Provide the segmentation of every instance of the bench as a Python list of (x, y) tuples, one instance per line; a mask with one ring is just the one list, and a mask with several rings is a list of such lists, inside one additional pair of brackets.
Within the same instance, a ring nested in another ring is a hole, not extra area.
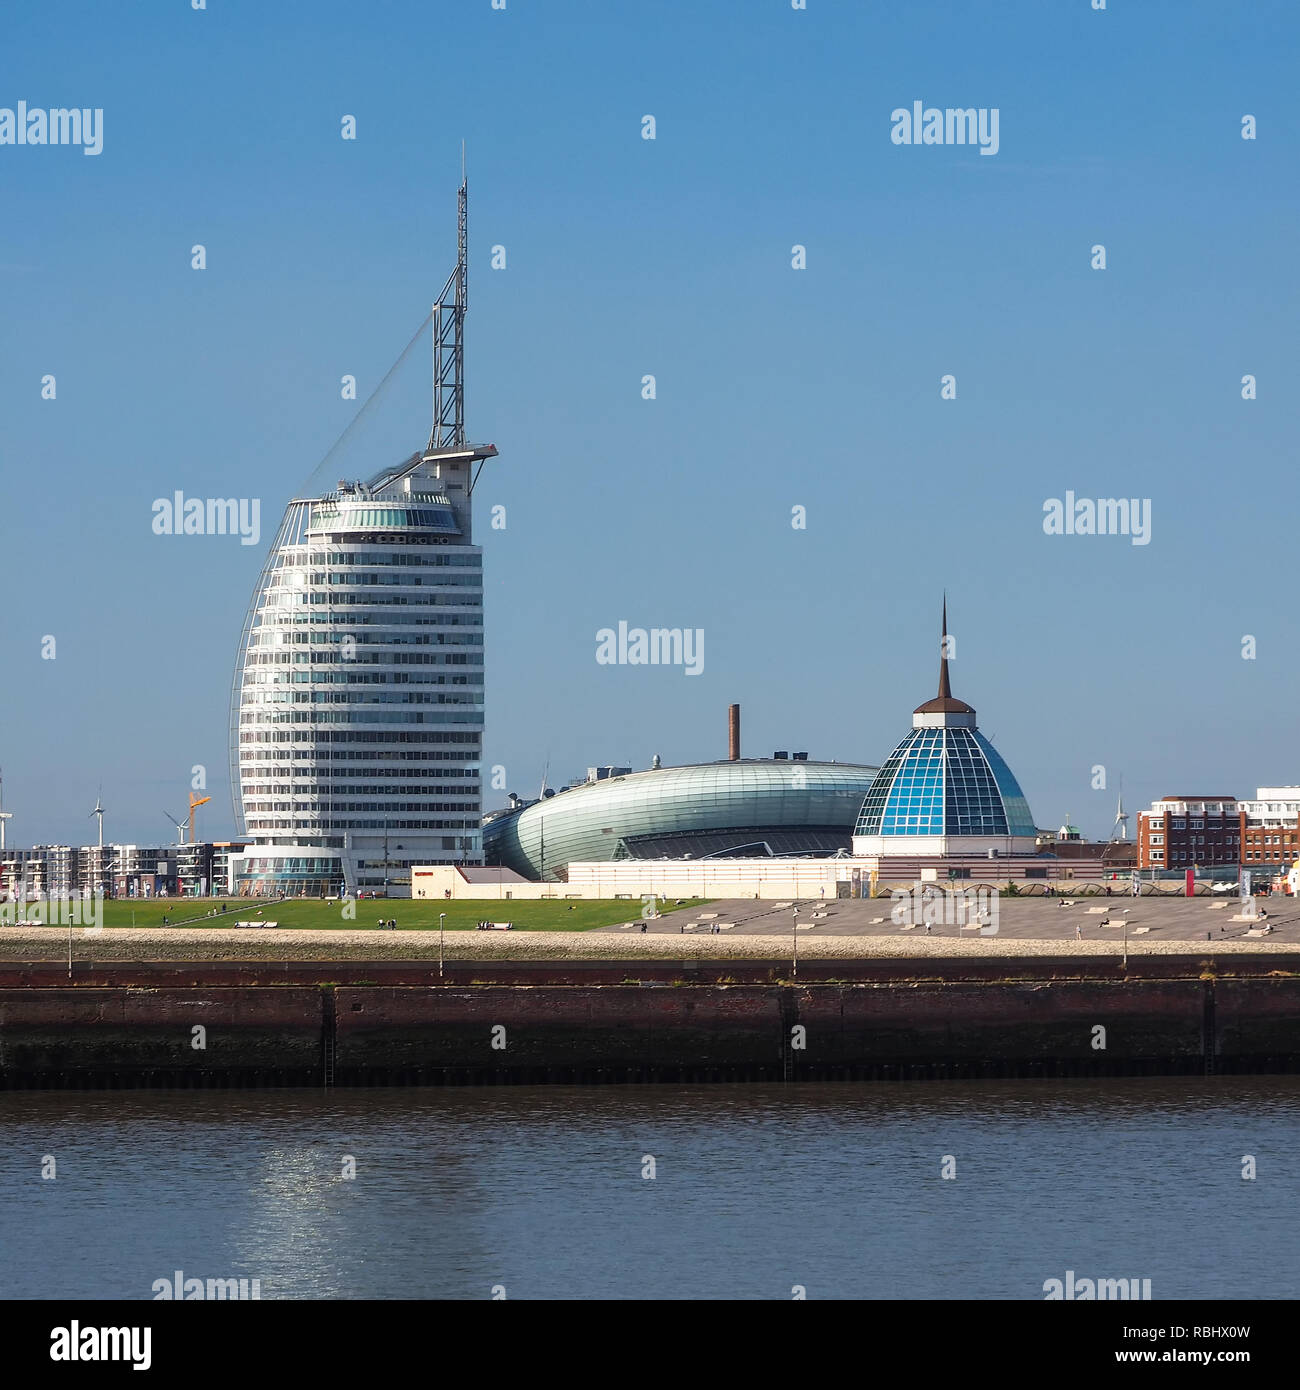
[(478, 921), (477, 925), (477, 929), (482, 930), (490, 930), (503, 931), (513, 929), (513, 922)]

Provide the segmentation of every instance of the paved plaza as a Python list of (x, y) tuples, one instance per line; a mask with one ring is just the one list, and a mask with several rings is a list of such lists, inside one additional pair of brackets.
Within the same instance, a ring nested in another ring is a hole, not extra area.
[[(1241, 922), (1242, 904), (1235, 895), (1185, 897), (1115, 896), (1044, 898), (985, 897), (975, 900), (989, 915), (983, 926), (973, 918), (962, 926), (949, 901), (903, 903), (916, 923), (894, 921), (896, 902), (890, 898), (790, 902), (744, 899), (716, 901), (699, 910), (683, 912), (668, 901), (671, 914), (645, 924), (648, 932), (681, 935), (790, 936), (796, 924), (800, 938), (836, 937), (968, 940), (995, 935), (1001, 940), (1120, 942), (1126, 933), (1134, 946), (1144, 942), (1266, 941), (1272, 944), (1300, 943), (1300, 902), (1281, 896), (1254, 899), (1259, 920)], [(641, 922), (603, 929), (603, 933), (640, 933)], [(933, 918), (927, 932), (925, 916)]]

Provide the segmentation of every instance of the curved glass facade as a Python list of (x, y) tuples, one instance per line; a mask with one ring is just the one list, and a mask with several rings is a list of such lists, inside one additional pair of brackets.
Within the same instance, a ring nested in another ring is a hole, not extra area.
[(281, 852), (267, 851), (234, 856), (235, 876), (234, 891), (242, 896), (276, 896), (280, 894), (318, 896), (336, 895), (340, 892), (344, 879), (342, 860), (340, 855), (309, 851), (299, 852), (290, 850)]
[(990, 742), (973, 727), (921, 727), (912, 729), (892, 752), (868, 791), (857, 821), (855, 836), (968, 836), (973, 837), (1034, 836), (1035, 830), (1027, 802), (1014, 776)]
[(779, 760), (740, 760), (653, 770), (611, 778), (570, 789), (512, 814), (489, 821), (484, 830), (484, 850), (489, 862), (504, 864), (531, 879), (555, 879), (571, 860), (613, 860), (621, 842), (632, 837), (708, 831), (735, 831), (748, 841), (760, 840), (763, 830), (829, 828), (848, 836), (876, 769), (861, 765)]
[[(404, 877), (412, 864), (481, 864), (480, 766), (483, 717), (482, 551), (471, 543), (468, 463), (436, 454), (408, 461), (399, 480), (390, 471), (367, 484), (342, 484), (329, 496), (292, 501), (264, 566), (246, 618), (232, 701), (232, 784), (239, 787), (240, 828), (258, 848), (294, 847), (299, 864), (262, 864), (253, 877), (312, 880), (340, 875), (348, 892), (376, 890)], [(312, 849), (338, 852), (313, 864), (306, 863)]]
[(334, 501), (316, 504), (312, 510), (310, 529), (319, 531), (343, 528), (350, 530), (391, 529), (416, 527), (440, 530), (449, 533), (458, 533), (453, 511), (445, 498), (429, 497), (420, 500), (442, 505), (386, 507)]

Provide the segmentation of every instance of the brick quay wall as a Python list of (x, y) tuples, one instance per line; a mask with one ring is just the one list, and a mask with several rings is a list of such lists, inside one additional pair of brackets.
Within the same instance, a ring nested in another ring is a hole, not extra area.
[(1300, 952), (1207, 951), (1133, 956), (1062, 954), (800, 959), (796, 973), (789, 959), (476, 960), (438, 963), (430, 960), (79, 962), (27, 961), (0, 961), (0, 1087), (208, 1086), (668, 1082), (1237, 1074), (1300, 1071)]

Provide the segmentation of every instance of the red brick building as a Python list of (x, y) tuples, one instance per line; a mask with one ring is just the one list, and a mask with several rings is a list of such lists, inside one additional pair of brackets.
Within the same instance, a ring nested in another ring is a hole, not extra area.
[(1246, 826), (1243, 835), (1243, 864), (1248, 868), (1267, 866), (1277, 869), (1288, 869), (1300, 855), (1300, 830), (1294, 822), (1287, 827)]
[(1300, 786), (1259, 787), (1255, 799), (1239, 802), (1240, 807), (1245, 813), (1245, 826), (1243, 836), (1243, 866), (1252, 869), (1266, 869), (1274, 872), (1288, 868), (1300, 857)]
[(1152, 803), (1151, 809), (1138, 813), (1138, 865), (1142, 869), (1181, 870), (1240, 865), (1247, 817), (1235, 797), (1228, 796), (1192, 797), (1172, 796)]

